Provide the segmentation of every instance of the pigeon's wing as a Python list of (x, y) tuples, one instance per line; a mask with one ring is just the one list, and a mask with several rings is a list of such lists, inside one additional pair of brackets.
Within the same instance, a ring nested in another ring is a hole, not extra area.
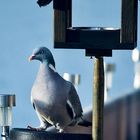
[(83, 112), (80, 100), (78, 95), (73, 85), (71, 83), (71, 87), (68, 95), (67, 105), (67, 109), (69, 114), (72, 118), (77, 118), (81, 117)]
[(48, 126), (46, 127), (52, 126), (49, 122), (45, 121), (47, 120), (45, 119), (44, 118), (37, 110), (33, 100), (31, 96), (31, 102), (33, 106), (34, 110), (35, 110), (40, 122), (41, 126)]

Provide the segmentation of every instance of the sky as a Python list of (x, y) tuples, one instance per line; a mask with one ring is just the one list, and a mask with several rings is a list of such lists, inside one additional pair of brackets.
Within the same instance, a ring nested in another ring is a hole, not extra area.
[[(0, 69), (0, 93), (11, 94), (16, 94), (16, 100), (17, 104), (13, 111), (13, 127), (25, 127), (29, 124), (35, 126), (39, 125), (39, 122), (30, 102), (30, 95), (31, 89), (37, 73), (39, 66), (39, 62), (35, 61), (30, 63), (28, 59), (34, 48), (42, 46), (45, 46), (49, 48), (53, 54), (56, 62), (56, 68), (59, 74), (63, 76), (63, 73), (67, 72), (71, 74), (81, 74), (81, 82), (78, 88), (78, 93), (83, 107), (90, 105), (92, 101), (93, 87), (93, 79), (94, 59), (89, 59), (91, 58), (85, 56), (85, 50), (80, 50), (54, 49), (53, 44), (53, 7), (52, 3), (45, 7), (41, 8), (36, 4), (36, 0), (15, 0), (13, 1), (0, 1)], [(120, 21), (121, 14), (120, 6), (121, 8), (120, 0), (109, 0), (105, 1), (99, 0), (90, 0), (84, 1), (78, 0), (74, 0), (73, 3), (72, 22), (72, 26), (79, 26), (102, 27), (111, 27), (120, 28)], [(132, 51), (113, 51), (113, 56), (104, 59), (106, 63), (114, 63), (116, 66), (116, 68), (113, 79), (113, 86), (109, 93), (110, 98), (114, 98), (132, 90), (133, 90), (134, 68), (134, 65), (131, 59), (131, 55)], [(138, 27), (138, 49), (140, 45), (140, 30)], [(138, 15), (139, 21), (138, 26), (140, 22), (140, 15)], [(139, 10), (140, 12), (140, 5)]]

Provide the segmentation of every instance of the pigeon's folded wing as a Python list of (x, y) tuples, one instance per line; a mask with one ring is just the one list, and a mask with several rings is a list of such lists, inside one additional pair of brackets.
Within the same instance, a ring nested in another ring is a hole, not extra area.
[(71, 83), (71, 87), (69, 93), (67, 102), (69, 106), (70, 109), (71, 107), (71, 112), (73, 112), (73, 116), (74, 118), (78, 118), (81, 117), (83, 112), (79, 97), (73, 85)]

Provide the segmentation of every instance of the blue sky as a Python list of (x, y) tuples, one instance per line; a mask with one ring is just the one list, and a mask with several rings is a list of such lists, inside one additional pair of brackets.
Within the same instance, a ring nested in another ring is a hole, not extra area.
[[(29, 124), (33, 124), (35, 126), (39, 124), (38, 120), (30, 102), (30, 93), (32, 85), (39, 67), (39, 63), (35, 61), (31, 63), (28, 62), (28, 56), (31, 54), (33, 49), (40, 46), (45, 46), (49, 48), (52, 52), (55, 58), (57, 70), (62, 76), (64, 72), (73, 73), (79, 73), (81, 76), (81, 83), (78, 89), (78, 93), (80, 97), (83, 107), (89, 105), (92, 100), (93, 60), (88, 57), (85, 57), (85, 53), (84, 50), (75, 50), (53, 49), (53, 9), (52, 2), (49, 6), (41, 8), (37, 5), (35, 0), (16, 0), (12, 1), (0, 1), (0, 50), (0, 93), (16, 94), (17, 100), (17, 105), (14, 109), (14, 118), (13, 127), (25, 127)], [(85, 1), (77, 0), (73, 0), (73, 26), (92, 26), (113, 27), (120, 28), (120, 1), (112, 0), (103, 1), (101, 0), (89, 0)], [(113, 87), (110, 92), (110, 95), (112, 98), (133, 89), (133, 63), (131, 59), (131, 51), (113, 51), (113, 57), (105, 58), (105, 60), (107, 63), (111, 62), (116, 64), (116, 71), (114, 75), (113, 83)], [(138, 38), (138, 46), (140, 45), (140, 41)], [(140, 22), (140, 14), (139, 17), (139, 24)], [(140, 5), (139, 8), (140, 11)], [(139, 33), (138, 36), (139, 39)]]

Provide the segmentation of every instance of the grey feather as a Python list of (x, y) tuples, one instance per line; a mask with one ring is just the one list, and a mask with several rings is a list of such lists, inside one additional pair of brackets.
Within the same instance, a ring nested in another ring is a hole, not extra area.
[(77, 117), (81, 117), (83, 112), (79, 97), (73, 85), (70, 83), (71, 86), (70, 89), (68, 96), (68, 100), (69, 100), (74, 111), (75, 115), (74, 117), (77, 118)]

